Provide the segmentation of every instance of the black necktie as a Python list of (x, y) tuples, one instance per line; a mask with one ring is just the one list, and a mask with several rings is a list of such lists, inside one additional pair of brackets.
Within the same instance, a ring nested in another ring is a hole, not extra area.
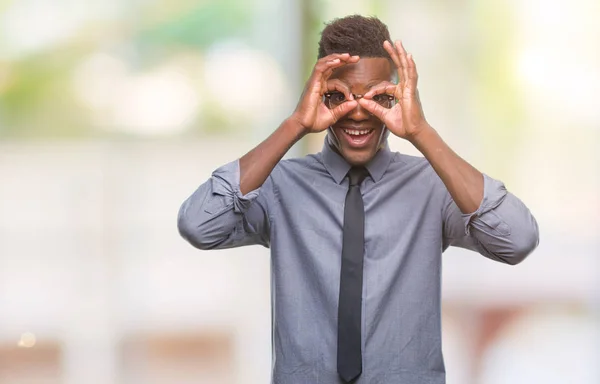
[(348, 383), (360, 375), (362, 371), (361, 338), (361, 320), (364, 242), (364, 225), (365, 219), (364, 206), (360, 190), (360, 184), (368, 174), (365, 168), (352, 168), (349, 172), (349, 188), (346, 196), (344, 212), (343, 241), (340, 286), (338, 318), (338, 336), (337, 367), (339, 376)]

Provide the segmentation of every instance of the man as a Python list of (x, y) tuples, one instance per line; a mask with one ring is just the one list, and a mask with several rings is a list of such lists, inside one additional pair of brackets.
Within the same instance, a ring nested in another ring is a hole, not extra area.
[[(416, 64), (400, 42), (392, 44), (387, 27), (376, 18), (352, 16), (332, 21), (322, 32), (317, 62), (295, 111), (273, 134), (246, 155), (216, 170), (182, 205), (177, 222), (181, 235), (199, 249), (220, 249), (255, 244), (271, 247), (273, 384), (362, 383), (444, 384), (445, 370), (441, 348), (441, 254), (450, 245), (471, 249), (493, 260), (513, 265), (522, 261), (538, 244), (538, 225), (524, 204), (505, 189), (501, 182), (484, 175), (454, 153), (426, 121), (417, 92)], [(297, 159), (281, 160), (290, 147), (304, 135), (328, 130), (322, 152)], [(391, 152), (386, 143), (389, 132), (411, 142), (425, 157), (415, 157)]]

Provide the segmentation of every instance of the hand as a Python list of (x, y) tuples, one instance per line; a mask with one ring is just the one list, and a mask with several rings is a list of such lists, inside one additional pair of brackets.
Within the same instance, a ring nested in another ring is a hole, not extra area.
[[(415, 63), (411, 54), (407, 54), (401, 42), (396, 40), (395, 49), (389, 41), (385, 41), (383, 45), (385, 50), (389, 53), (396, 67), (398, 75), (398, 84), (383, 82), (374, 87), (359, 100), (360, 105), (380, 119), (394, 135), (412, 141), (420, 132), (429, 126), (425, 119), (417, 88), (418, 76)], [(392, 108), (386, 108), (373, 101), (373, 97), (382, 94), (393, 95), (397, 102)]]
[[(328, 80), (334, 69), (344, 65), (358, 62), (359, 56), (351, 56), (347, 53), (343, 54), (332, 54), (318, 60), (308, 81), (296, 109), (291, 117), (303, 128), (306, 133), (317, 132), (323, 131), (333, 124), (346, 114), (356, 107), (357, 103), (354, 99), (348, 87), (338, 80)], [(335, 108), (331, 109), (327, 108), (323, 101), (323, 95), (327, 92), (336, 91), (344, 94), (347, 101)]]

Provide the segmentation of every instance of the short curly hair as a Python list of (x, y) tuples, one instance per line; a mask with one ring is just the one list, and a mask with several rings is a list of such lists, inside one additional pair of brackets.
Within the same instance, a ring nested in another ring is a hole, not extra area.
[(348, 53), (352, 55), (358, 55), (362, 57), (381, 57), (391, 59), (387, 51), (382, 47), (385, 40), (391, 41), (390, 34), (387, 26), (376, 17), (366, 17), (359, 15), (353, 15), (342, 18), (335, 19), (328, 23), (322, 31), (318, 51), (318, 59), (334, 53)]

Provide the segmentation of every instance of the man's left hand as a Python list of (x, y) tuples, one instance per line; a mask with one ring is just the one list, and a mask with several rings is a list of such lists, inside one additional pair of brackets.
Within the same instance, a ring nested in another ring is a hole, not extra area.
[[(394, 63), (398, 74), (398, 85), (390, 82), (383, 82), (374, 87), (359, 100), (360, 105), (382, 121), (392, 133), (399, 137), (412, 141), (421, 132), (430, 128), (424, 116), (417, 88), (418, 76), (415, 63), (412, 55), (407, 53), (400, 41), (395, 41), (395, 48), (389, 41), (385, 41), (383, 47), (388, 52)], [(382, 94), (392, 95), (396, 100), (395, 105), (388, 109), (373, 101), (373, 97)]]

